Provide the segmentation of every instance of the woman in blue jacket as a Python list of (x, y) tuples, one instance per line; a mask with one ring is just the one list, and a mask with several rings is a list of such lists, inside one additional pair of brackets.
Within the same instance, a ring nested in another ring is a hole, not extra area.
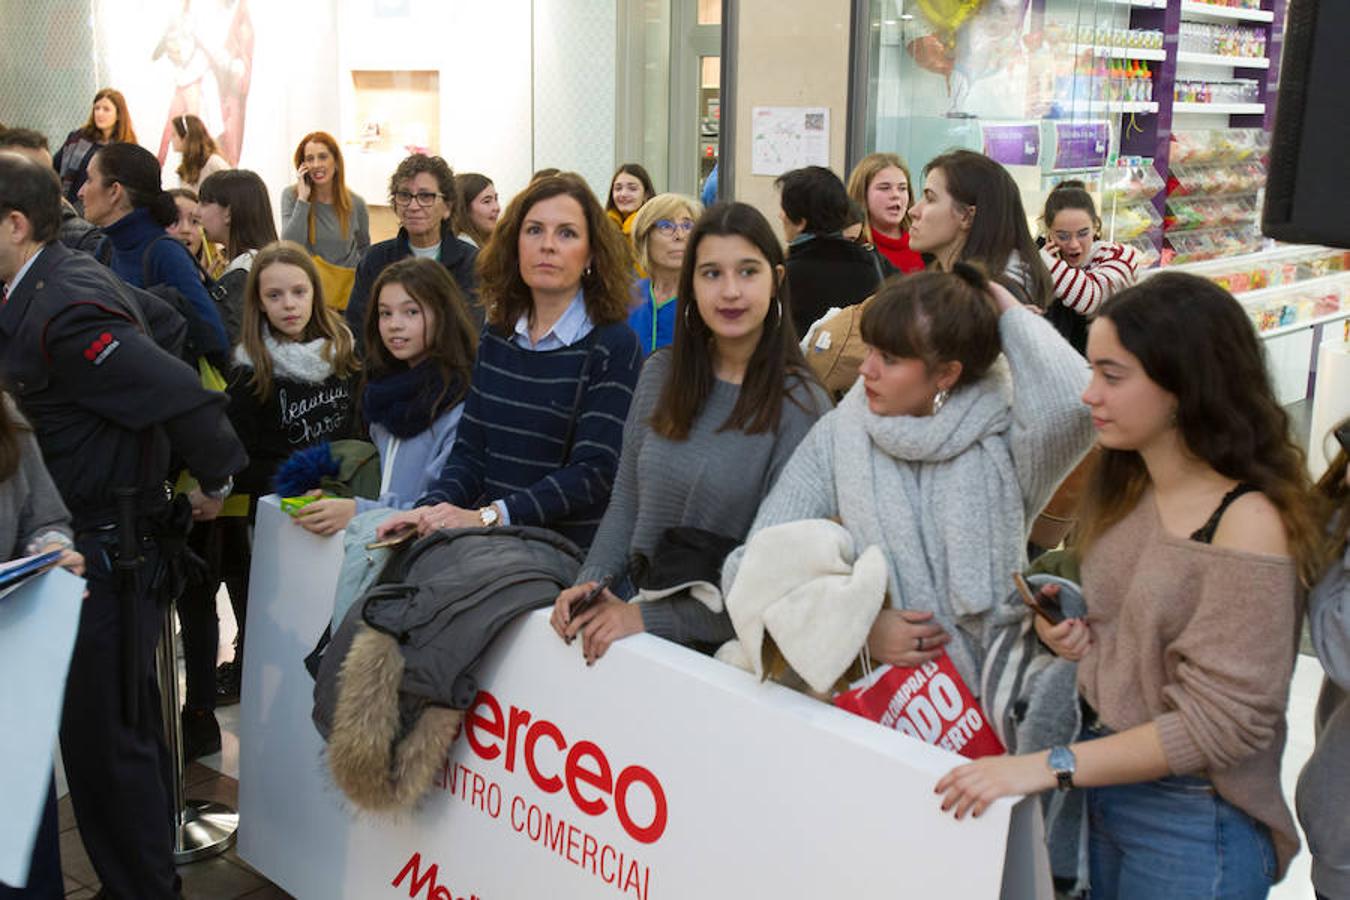
[(89, 163), (86, 180), (79, 193), (88, 221), (103, 228), (114, 247), (110, 267), (127, 283), (142, 289), (162, 285), (178, 290), (187, 304), (183, 311), (188, 319), (188, 339), (193, 350), (219, 367), (225, 364), (230, 346), (224, 324), (202, 281), (197, 267), (188, 250), (164, 230), (177, 221), (178, 211), (173, 196), (161, 188), (159, 164), (153, 154), (136, 144), (112, 143), (100, 149)]

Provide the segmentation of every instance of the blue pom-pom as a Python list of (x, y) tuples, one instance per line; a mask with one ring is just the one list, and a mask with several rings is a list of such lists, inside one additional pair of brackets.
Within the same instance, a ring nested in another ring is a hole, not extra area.
[(282, 497), (293, 497), (321, 487), (324, 477), (337, 477), (339, 470), (339, 463), (332, 452), (331, 446), (327, 441), (293, 453), (281, 466), (274, 477), (275, 491)]

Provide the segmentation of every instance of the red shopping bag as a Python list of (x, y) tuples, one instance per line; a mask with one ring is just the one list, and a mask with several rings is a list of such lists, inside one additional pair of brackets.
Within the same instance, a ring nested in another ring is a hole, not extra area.
[(947, 654), (944, 650), (938, 658), (913, 669), (881, 665), (832, 699), (836, 706), (917, 738), (974, 759), (1007, 752), (975, 699)]

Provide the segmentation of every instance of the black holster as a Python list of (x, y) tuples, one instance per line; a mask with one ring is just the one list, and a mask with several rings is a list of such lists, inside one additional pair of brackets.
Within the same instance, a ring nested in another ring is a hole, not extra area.
[(141, 672), (138, 643), (139, 632), (138, 607), (142, 562), (137, 515), (137, 503), (138, 491), (134, 488), (115, 488), (113, 492), (116, 506), (117, 558), (116, 564), (121, 632), (122, 676), (121, 680), (123, 719), (128, 726), (135, 727), (139, 721), (138, 701)]

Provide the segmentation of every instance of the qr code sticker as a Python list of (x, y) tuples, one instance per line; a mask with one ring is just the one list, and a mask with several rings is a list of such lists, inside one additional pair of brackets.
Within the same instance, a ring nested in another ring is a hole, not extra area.
[(804, 129), (810, 131), (823, 131), (825, 115), (819, 111), (814, 113), (806, 113), (804, 116)]

